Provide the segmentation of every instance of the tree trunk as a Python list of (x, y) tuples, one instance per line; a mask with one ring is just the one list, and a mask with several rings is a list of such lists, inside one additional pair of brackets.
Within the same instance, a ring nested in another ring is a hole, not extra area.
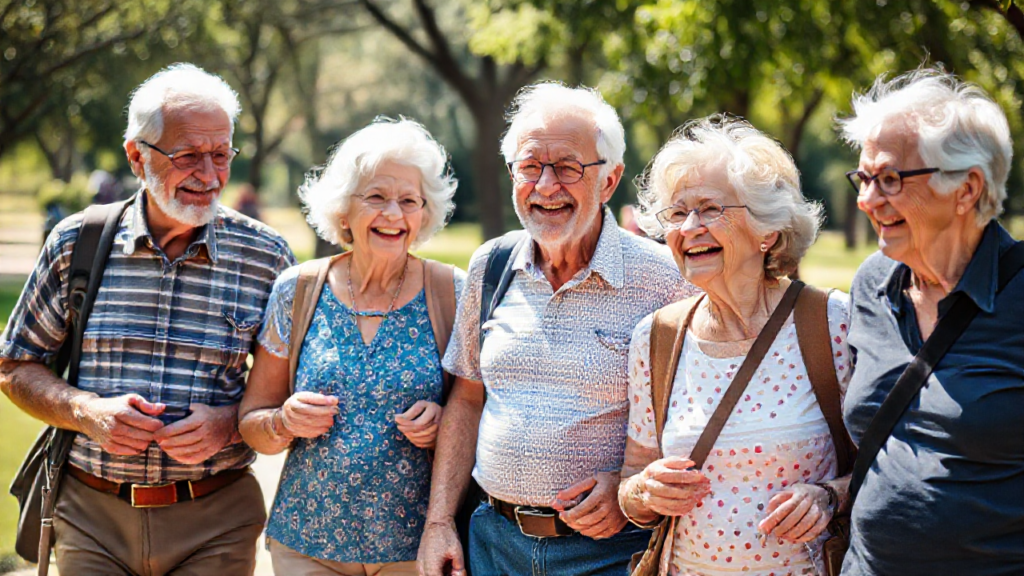
[(857, 206), (857, 197), (853, 193), (849, 193), (844, 196), (846, 197), (844, 220), (844, 231), (845, 249), (850, 250), (855, 249), (857, 245), (858, 235), (857, 231), (859, 218), (858, 217), (859, 210)]
[(505, 231), (505, 209), (508, 199), (502, 191), (501, 180), (504, 174), (503, 159), (500, 153), (500, 140), (504, 125), (502, 112), (503, 102), (485, 102), (475, 109), (472, 109), (476, 130), (474, 157), (474, 166), (478, 217), (482, 225), (484, 240), (502, 235)]

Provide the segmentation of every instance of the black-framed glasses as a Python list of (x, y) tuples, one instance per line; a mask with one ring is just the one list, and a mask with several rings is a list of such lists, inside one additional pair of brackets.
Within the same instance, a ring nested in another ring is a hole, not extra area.
[(735, 208), (747, 208), (747, 205), (722, 205), (712, 202), (706, 202), (697, 208), (688, 209), (684, 206), (675, 205), (661, 210), (655, 214), (657, 220), (663, 229), (668, 231), (681, 228), (693, 213), (697, 214), (698, 221), (702, 226), (706, 226), (718, 219), (723, 215), (726, 209)]
[(424, 197), (410, 195), (397, 198), (390, 198), (378, 193), (368, 193), (370, 194), (356, 195), (367, 207), (377, 210), (384, 210), (388, 204), (394, 201), (403, 213), (408, 214), (414, 213), (424, 208), (426, 201)]
[(506, 165), (514, 181), (521, 183), (536, 183), (541, 179), (545, 168), (550, 167), (560, 183), (565, 184), (576, 183), (582, 179), (586, 168), (606, 164), (607, 160), (602, 159), (591, 163), (585, 164), (575, 160), (566, 159), (551, 163), (545, 163), (532, 159), (524, 159), (511, 162)]
[(200, 152), (190, 149), (183, 150), (173, 153), (168, 153), (153, 145), (145, 141), (139, 140), (140, 143), (157, 152), (167, 157), (176, 168), (181, 169), (189, 169), (194, 168), (200, 164), (204, 156), (209, 155), (214, 166), (221, 169), (229, 167), (233, 159), (240, 151), (236, 148), (229, 148), (225, 150), (217, 150), (209, 152)]
[(846, 172), (846, 177), (858, 195), (864, 195), (868, 190), (872, 181), (877, 181), (879, 190), (884, 196), (894, 196), (902, 191), (904, 179), (916, 176), (925, 175), (941, 172), (948, 173), (964, 172), (967, 170), (944, 170), (940, 168), (925, 168), (903, 171), (890, 167), (886, 167), (873, 176), (860, 170), (854, 170)]

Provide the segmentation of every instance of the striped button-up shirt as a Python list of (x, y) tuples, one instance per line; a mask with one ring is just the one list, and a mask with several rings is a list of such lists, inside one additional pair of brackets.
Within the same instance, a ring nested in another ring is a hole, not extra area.
[[(244, 389), (247, 358), (276, 276), (296, 261), (285, 241), (269, 227), (221, 206), (213, 222), (203, 228), (181, 257), (171, 262), (147, 230), (144, 193), (123, 215), (84, 336), (78, 387), (106, 398), (135, 392), (150, 401), (165, 403), (169, 413), (183, 418), (191, 403), (219, 406), (239, 403)], [(80, 214), (61, 222), (49, 237), (0, 341), (0, 359), (51, 363), (69, 331), (68, 284), (72, 252), (83, 222)], [(245, 467), (254, 459), (254, 452), (243, 443), (229, 445), (200, 465), (185, 465), (169, 457), (155, 442), (137, 456), (110, 455), (86, 435), (77, 435), (69, 462), (89, 473), (115, 482), (152, 483), (199, 479), (224, 470)]]
[(559, 491), (600, 471), (619, 471), (623, 458), (629, 406), (627, 399), (627, 359), (633, 327), (646, 315), (667, 304), (695, 293), (695, 288), (683, 280), (667, 248), (619, 229), (610, 211), (606, 210), (601, 233), (591, 263), (555, 292), (544, 275), (533, 248), (521, 251), (513, 264), (516, 273), (503, 300), (485, 326), (482, 352), (478, 346), (480, 293), (486, 260), (494, 242), (485, 243), (473, 256), (444, 363), (450, 374), (484, 382), (487, 395), (479, 429), (474, 476), (488, 494), (516, 504), (548, 506)]

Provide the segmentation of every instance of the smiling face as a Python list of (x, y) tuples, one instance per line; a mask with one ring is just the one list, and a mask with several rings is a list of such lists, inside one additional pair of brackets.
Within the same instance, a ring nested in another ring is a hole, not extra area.
[[(751, 226), (751, 218), (746, 208), (727, 208), (718, 219), (703, 226), (698, 220), (697, 214), (691, 214), (682, 227), (666, 232), (666, 243), (670, 248), (682, 274), (687, 280), (706, 291), (713, 292), (723, 282), (727, 283), (739, 275), (764, 274), (764, 254), (759, 247), (766, 239), (756, 234)], [(685, 173), (676, 184), (672, 199), (672, 205), (688, 210), (699, 209), (711, 203), (723, 206), (735, 206), (743, 204), (728, 179), (725, 161), (716, 161)]]
[[(196, 167), (182, 170), (174, 166), (169, 158), (154, 150), (148, 150), (148, 159), (135, 151), (146, 146), (129, 143), (128, 152), (138, 173), (140, 169), (149, 196), (163, 214), (183, 224), (197, 227), (208, 223), (215, 216), (219, 197), (230, 176), (230, 165), (219, 169), (214, 165), (209, 155), (205, 155)], [(220, 107), (183, 104), (166, 107), (163, 113), (164, 130), (159, 141), (150, 143), (171, 155), (190, 150), (200, 153), (228, 150), (231, 146), (232, 124), (227, 114)]]
[[(570, 246), (601, 228), (601, 205), (609, 200), (617, 182), (617, 169), (604, 178), (599, 178), (600, 166), (585, 168), (582, 180), (566, 185), (559, 181), (551, 167), (546, 167), (537, 183), (514, 182), (514, 202), (516, 212), (522, 224), (536, 242), (549, 250), (558, 250), (560, 246)], [(533, 159), (543, 163), (552, 163), (562, 160), (575, 160), (585, 165), (599, 160), (596, 148), (596, 135), (593, 121), (576, 115), (560, 115), (548, 118), (521, 133), (516, 160)]]
[[(909, 264), (945, 230), (953, 224), (956, 218), (957, 194), (940, 194), (931, 187), (929, 174), (902, 179), (902, 191), (892, 196), (883, 196), (875, 182), (858, 197), (858, 206), (869, 218), (879, 237), (879, 246), (883, 254), (895, 260)], [(874, 131), (864, 144), (858, 169), (872, 175), (887, 167), (905, 171), (926, 167), (919, 153), (919, 141), (915, 130), (907, 122), (889, 122)]]
[[(381, 163), (373, 175), (362, 182), (356, 196), (350, 198), (348, 211), (342, 218), (342, 225), (351, 231), (353, 250), (368, 251), (375, 256), (386, 258), (404, 257), (416, 239), (421, 228), (425, 208), (408, 213), (402, 212), (401, 203), (411, 204), (422, 199), (422, 176), (417, 168), (401, 164), (389, 160)], [(383, 200), (387, 203), (381, 208), (375, 208), (363, 200), (373, 203)]]

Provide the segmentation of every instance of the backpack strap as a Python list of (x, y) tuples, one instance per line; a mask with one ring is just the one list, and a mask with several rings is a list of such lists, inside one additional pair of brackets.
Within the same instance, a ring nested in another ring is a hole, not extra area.
[(295, 393), (295, 378), (302, 346), (312, 320), (316, 306), (330, 268), (334, 261), (344, 255), (307, 261), (300, 265), (291, 312), (292, 326), (289, 341), (289, 393)]
[[(424, 290), (427, 303), (428, 313), (431, 323), (439, 357), (442, 361), (453, 329), (456, 309), (456, 299), (454, 277), (454, 266), (427, 259), (423, 259)], [(452, 383), (452, 376), (442, 369), (443, 384), (442, 403), (446, 402)]]
[(686, 330), (699, 303), (703, 297), (703, 294), (665, 306), (653, 314), (650, 341), (650, 357), (652, 400), (658, 445), (661, 451), (663, 430), (667, 419), (667, 413)]
[(481, 287), (479, 345), (482, 350), (484, 336), (482, 327), (490, 318), (504, 296), (514, 276), (513, 264), (519, 252), (531, 243), (529, 237), (524, 231), (514, 231), (506, 234), (497, 240), (488, 255)]
[(841, 402), (841, 390), (835, 371), (827, 313), (827, 309), (830, 292), (808, 285), (801, 292), (796, 303), (794, 315), (799, 348), (817, 401), (830, 430), (837, 456), (837, 476), (845, 476), (850, 472), (856, 455), (856, 449), (843, 422)]

